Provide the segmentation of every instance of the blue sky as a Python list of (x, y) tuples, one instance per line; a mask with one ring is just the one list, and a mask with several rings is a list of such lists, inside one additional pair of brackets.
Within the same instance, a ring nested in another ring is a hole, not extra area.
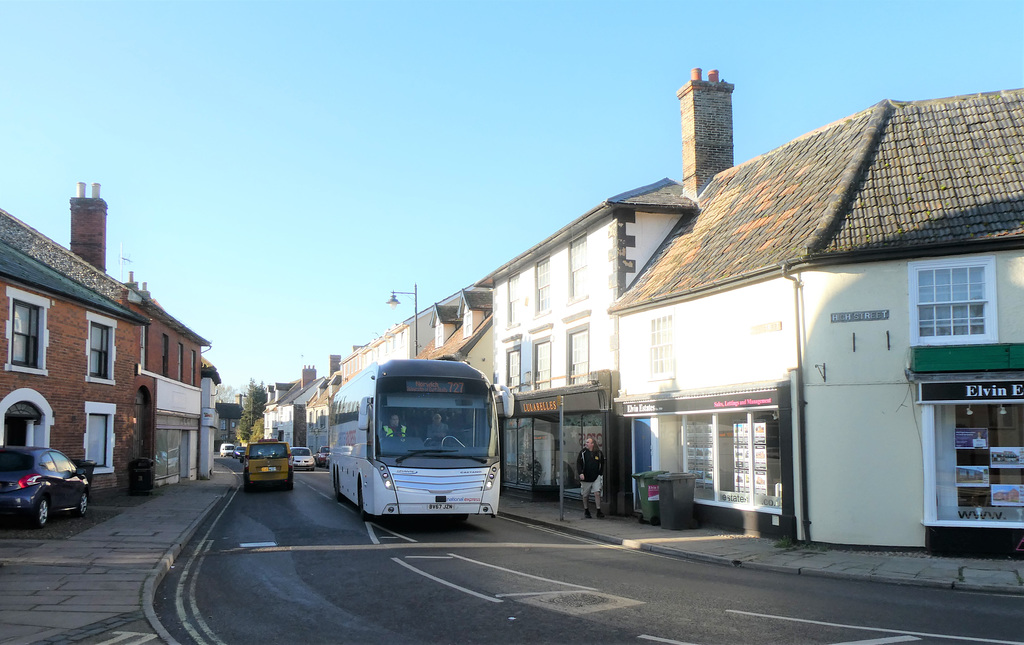
[(107, 206), (107, 273), (126, 281), (131, 270), (169, 312), (213, 344), (206, 353), (228, 385), (295, 380), (307, 364), (326, 374), (329, 354), (343, 355), (412, 314), (411, 300), (393, 311), (384, 304), (391, 292), (418, 289), (420, 309), (467, 287), (608, 197), (682, 172), (677, 90), (689, 79), (691, 68), (715, 69), (733, 85), (735, 160), (738, 164), (810, 131), (887, 99), (916, 100), (1024, 87), (1024, 0), (1004, 1), (630, 2), (573, 1), (291, 2), (16, 2), (0, 1), (0, 207), (66, 247), (70, 242), (69, 204), (77, 182), (100, 183)]

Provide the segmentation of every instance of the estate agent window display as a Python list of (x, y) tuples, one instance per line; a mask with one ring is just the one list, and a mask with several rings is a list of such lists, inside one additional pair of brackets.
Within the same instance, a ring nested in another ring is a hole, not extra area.
[(1024, 524), (1024, 405), (979, 403), (935, 406), (935, 519), (941, 524), (970, 525), (985, 524), (989, 525)]
[(736, 411), (724, 413), (684, 415), (683, 427), (685, 446), (686, 471), (696, 475), (694, 496), (696, 501), (709, 502), (781, 512), (782, 502), (782, 474), (780, 450), (779, 424), (774, 415), (765, 411)]

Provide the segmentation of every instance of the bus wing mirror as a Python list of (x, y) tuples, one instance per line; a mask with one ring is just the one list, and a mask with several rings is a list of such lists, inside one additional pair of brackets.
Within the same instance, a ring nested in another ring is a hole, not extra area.
[(495, 385), (494, 388), (495, 396), (501, 404), (500, 412), (506, 418), (511, 418), (514, 414), (514, 396), (510, 389), (504, 385)]
[(358, 413), (358, 419), (357, 426), (359, 430), (369, 430), (371, 422), (372, 397), (363, 397), (360, 401)]

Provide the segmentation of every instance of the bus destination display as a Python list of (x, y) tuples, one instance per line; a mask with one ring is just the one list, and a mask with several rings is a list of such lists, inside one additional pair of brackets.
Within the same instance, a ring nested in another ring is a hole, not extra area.
[(411, 379), (407, 381), (406, 391), (411, 392), (434, 393), (444, 393), (459, 394), (464, 392), (464, 381), (459, 381), (428, 379)]

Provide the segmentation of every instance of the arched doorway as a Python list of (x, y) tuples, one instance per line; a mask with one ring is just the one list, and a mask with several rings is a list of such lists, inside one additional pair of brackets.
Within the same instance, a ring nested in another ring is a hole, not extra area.
[(152, 399), (148, 389), (144, 387), (137, 389), (135, 399), (135, 430), (133, 434), (131, 454), (133, 459), (141, 457), (151, 457), (152, 426), (153, 420)]
[(34, 429), (39, 425), (43, 415), (35, 406), (28, 402), (20, 401), (10, 406), (4, 416), (4, 430), (3, 445), (20, 446), (34, 445), (35, 441)]

